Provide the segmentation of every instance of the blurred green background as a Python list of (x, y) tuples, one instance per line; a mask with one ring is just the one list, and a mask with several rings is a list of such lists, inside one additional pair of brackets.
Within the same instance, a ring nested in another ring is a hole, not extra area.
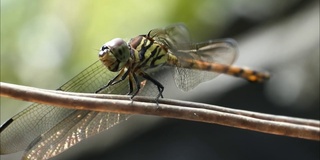
[[(231, 37), (239, 41), (240, 55), (237, 65), (243, 65), (263, 70), (269, 70), (273, 76), (269, 83), (254, 85), (228, 77), (219, 77), (211, 83), (206, 83), (190, 93), (179, 93), (181, 99), (186, 99), (242, 109), (306, 118), (319, 119), (319, 1), (313, 0), (285, 0), (281, 1), (271, 0), (252, 1), (246, 0), (201, 0), (197, 1), (169, 0), (154, 1), (140, 0), (131, 1), (113, 0), (98, 1), (72, 0), (67, 1), (57, 0), (42, 1), (38, 0), (29, 1), (25, 0), (1, 0), (1, 81), (11, 83), (49, 89), (55, 89), (94, 62), (98, 59), (97, 52), (103, 43), (117, 37), (129, 39), (140, 34), (145, 34), (151, 29), (166, 26), (173, 23), (182, 22), (187, 24), (194, 42), (218, 38)], [(175, 135), (183, 138), (183, 131), (191, 133), (194, 124), (201, 135), (194, 133), (194, 137), (201, 137), (207, 130), (215, 128), (214, 133), (209, 141), (227, 139), (217, 144), (216, 148), (206, 144), (197, 150), (208, 151), (199, 159), (252, 159), (289, 158), (293, 159), (301, 157), (308, 159), (319, 159), (319, 145), (309, 141), (273, 136), (246, 131), (236, 133), (239, 129), (224, 130), (231, 128), (174, 120), (166, 120), (165, 125), (176, 127), (191, 123), (189, 127), (165, 136)], [(161, 153), (161, 144), (154, 140), (154, 146), (160, 145), (158, 154), (151, 150), (147, 157), (136, 153), (133, 159), (194, 159), (187, 154), (193, 151), (197, 153), (194, 148), (187, 152), (177, 144), (175, 152), (180, 154), (174, 155)], [(26, 106), (27, 103), (1, 97), (1, 123), (11, 117)], [(124, 150), (117, 145), (116, 149), (106, 152), (110, 155), (107, 159), (117, 159), (115, 154)], [(128, 159), (124, 156), (133, 156), (131, 152), (123, 152), (120, 159)], [(292, 146), (286, 151), (271, 153)], [(250, 153), (250, 149), (255, 149), (256, 154)], [(81, 156), (75, 157), (71, 159), (81, 159)], [(166, 97), (178, 97), (170, 94)], [(248, 144), (248, 151), (243, 148)], [(242, 108), (249, 105), (253, 108)], [(281, 144), (281, 148), (273, 146)], [(169, 140), (168, 147), (173, 142)], [(150, 137), (159, 137), (158, 134)], [(93, 157), (87, 152), (88, 157)], [(139, 151), (144, 152), (144, 148)]]

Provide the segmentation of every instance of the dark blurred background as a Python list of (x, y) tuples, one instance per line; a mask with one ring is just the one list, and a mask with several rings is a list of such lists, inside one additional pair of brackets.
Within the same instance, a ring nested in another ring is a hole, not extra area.
[[(142, 0), (130, 1), (112, 0), (98, 1), (72, 0), (68, 1), (56, 0), (45, 1), (1, 0), (1, 81), (30, 86), (51, 89), (55, 89), (97, 60), (97, 51), (103, 43), (117, 37), (128, 39), (137, 35), (146, 33), (153, 28), (163, 27), (173, 23), (182, 22), (188, 26), (194, 42), (227, 37), (234, 38), (239, 43), (240, 55), (235, 65), (246, 66), (259, 70), (268, 70), (273, 75), (269, 82), (261, 84), (251, 84), (243, 80), (227, 76), (220, 76), (211, 81), (202, 84), (190, 92), (184, 93), (169, 84), (165, 89), (165, 97), (213, 104), (231, 108), (281, 115), (319, 120), (319, 0), (264, 0), (260, 1), (242, 0), (203, 0), (195, 1), (173, 0), (152, 1)], [(266, 134), (223, 126), (148, 116), (132, 116), (131, 118), (108, 131), (88, 139), (55, 158), (58, 159), (140, 159), (185, 159), (295, 159), (319, 159), (320, 142)], [(27, 106), (26, 102), (22, 102), (9, 99), (1, 98), (1, 123)], [(21, 153), (1, 156), (0, 159), (19, 159)]]

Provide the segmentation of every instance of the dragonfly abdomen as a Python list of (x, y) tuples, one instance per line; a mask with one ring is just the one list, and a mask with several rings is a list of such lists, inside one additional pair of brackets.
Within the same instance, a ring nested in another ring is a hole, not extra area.
[(167, 64), (178, 67), (183, 68), (200, 70), (214, 72), (220, 73), (224, 73), (230, 75), (243, 78), (251, 82), (262, 82), (270, 78), (270, 77), (269, 73), (255, 71), (248, 68), (244, 68), (235, 66), (222, 64), (213, 62), (208, 62), (196, 59), (178, 58), (174, 55), (170, 54), (168, 60)]
[(246, 68), (234, 66), (225, 66), (223, 67), (227, 68), (225, 73), (231, 75), (238, 77), (241, 77), (246, 79), (251, 82), (262, 82), (269, 79), (270, 78), (270, 74), (266, 72), (260, 72)]

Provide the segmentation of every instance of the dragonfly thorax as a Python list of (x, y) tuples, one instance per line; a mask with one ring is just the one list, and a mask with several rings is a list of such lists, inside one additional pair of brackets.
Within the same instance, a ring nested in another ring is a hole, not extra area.
[(160, 66), (164, 65), (167, 62), (169, 53), (168, 48), (165, 47), (165, 46), (151, 38), (146, 35), (140, 35), (130, 40), (129, 45), (131, 50), (131, 54), (134, 65), (133, 65), (135, 69), (139, 69), (146, 70)]
[(126, 42), (123, 40), (119, 38), (116, 38), (104, 44), (101, 48), (99, 54), (99, 58), (106, 67), (111, 71), (115, 72), (121, 70), (127, 63), (130, 57), (130, 50)]

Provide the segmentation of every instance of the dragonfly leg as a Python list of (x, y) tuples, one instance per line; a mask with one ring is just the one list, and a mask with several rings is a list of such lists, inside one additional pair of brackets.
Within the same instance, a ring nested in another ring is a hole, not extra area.
[[(133, 97), (137, 95), (140, 90), (141, 86), (140, 87), (140, 83), (135, 73), (133, 73), (129, 74), (129, 77), (134, 77), (133, 78), (134, 83), (135, 81), (136, 87), (136, 91), (132, 94), (131, 99), (135, 98)], [(131, 81), (132, 81), (131, 78), (128, 80)], [(133, 90), (132, 90), (130, 94), (131, 94)], [(131, 83), (132, 85), (132, 82)]]
[[(130, 72), (129, 77), (129, 81), (128, 79), (129, 87), (129, 92), (126, 94), (129, 95), (133, 92), (133, 84), (134, 80), (132, 79), (132, 75)], [(133, 98), (132, 96), (131, 99)]]
[(163, 98), (162, 92), (163, 94), (164, 89), (163, 85), (161, 83), (154, 79), (146, 73), (142, 72), (140, 72), (140, 76), (141, 76), (147, 80), (151, 81), (151, 82), (157, 86), (159, 93), (156, 98), (156, 100), (157, 102), (160, 97)]
[[(105, 85), (103, 86), (94, 93), (98, 93), (110, 86), (113, 85), (114, 85), (122, 81), (128, 76), (129, 71), (128, 69), (125, 73), (124, 71), (125, 71), (124, 69), (120, 71), (118, 75), (117, 75), (112, 79)], [(120, 79), (118, 78), (121, 77)]]

